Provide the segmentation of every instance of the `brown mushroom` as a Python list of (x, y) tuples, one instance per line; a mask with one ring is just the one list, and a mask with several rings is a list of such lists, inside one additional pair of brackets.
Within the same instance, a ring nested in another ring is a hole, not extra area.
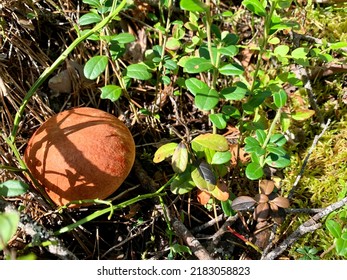
[(117, 117), (98, 109), (86, 108), (76, 108), (62, 112), (48, 119), (32, 136), (24, 153), (24, 160), (29, 170), (37, 181), (44, 187), (49, 197), (59, 206), (75, 200), (96, 199), (105, 199), (118, 189), (130, 172), (135, 159), (135, 145), (132, 135), (126, 126)]

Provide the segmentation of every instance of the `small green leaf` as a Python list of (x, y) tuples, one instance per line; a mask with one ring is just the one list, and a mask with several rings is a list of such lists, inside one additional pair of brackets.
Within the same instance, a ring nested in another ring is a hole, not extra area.
[(152, 74), (148, 71), (148, 67), (146, 65), (142, 64), (130, 64), (126, 69), (126, 76), (127, 76), (134, 79), (143, 80), (149, 80), (152, 76)]
[(108, 99), (114, 102), (118, 100), (122, 93), (122, 88), (116, 85), (107, 85), (101, 88), (101, 98), (104, 99)]
[(201, 93), (208, 94), (210, 87), (204, 82), (196, 78), (190, 78), (185, 81), (185, 84), (188, 89), (194, 96), (198, 93)]
[(342, 232), (342, 228), (340, 224), (333, 220), (327, 220), (325, 224), (327, 228), (334, 238), (338, 238), (340, 237)]
[(303, 47), (299, 47), (301, 48), (297, 48), (292, 51), (291, 56), (296, 59), (304, 59), (306, 58), (308, 53), (308, 49)]
[(202, 2), (198, 0), (181, 0), (180, 3), (180, 7), (184, 10), (185, 10), (192, 12), (203, 12), (207, 11), (207, 5)]
[(184, 65), (184, 71), (188, 73), (199, 73), (207, 71), (213, 68), (213, 66), (211, 62), (204, 58), (194, 57), (187, 60)]
[(234, 63), (232, 64), (227, 64), (218, 69), (221, 74), (224, 75), (231, 76), (238, 75), (242, 75), (244, 71), (243, 67), (241, 65)]
[(98, 0), (83, 0), (82, 2), (89, 5), (94, 8), (96, 8), (100, 7), (100, 1)]
[(211, 149), (211, 150), (223, 152), (229, 150), (229, 146), (227, 141), (225, 137), (221, 135), (208, 133), (206, 134), (202, 134), (193, 139), (192, 142), (194, 142), (205, 148)]
[(266, 11), (262, 4), (257, 0), (246, 0), (242, 1), (242, 3), (246, 8), (255, 14), (259, 16), (266, 16)]
[(285, 105), (287, 101), (287, 93), (282, 89), (280, 90), (279, 91), (274, 93), (273, 96), (274, 102), (277, 108), (281, 108), (281, 107), (285, 106)]
[(266, 151), (270, 153), (272, 153), (279, 156), (285, 156), (287, 154), (284, 148), (283, 147), (279, 147), (276, 145), (269, 143), (266, 147)]
[(314, 110), (306, 109), (298, 109), (296, 110), (290, 114), (291, 118), (297, 121), (304, 121), (312, 117), (315, 113), (315, 111)]
[(223, 114), (233, 118), (238, 119), (241, 117), (241, 114), (239, 110), (235, 107), (231, 105), (224, 105), (222, 108), (222, 112)]
[(335, 42), (337, 43), (333, 43), (329, 45), (329, 48), (333, 50), (344, 48), (346, 48), (347, 46), (347, 42)]
[(337, 238), (336, 240), (335, 238), (335, 245), (337, 254), (341, 256), (347, 256), (347, 240), (345, 240), (341, 238)]
[(241, 100), (244, 98), (248, 91), (247, 86), (241, 82), (236, 82), (234, 87), (229, 87), (222, 89), (221, 94), (225, 99), (230, 100)]
[(177, 143), (167, 143), (158, 148), (159, 149), (155, 152), (153, 160), (154, 163), (158, 163), (173, 155), (175, 150), (178, 145)]
[(285, 45), (281, 45), (277, 46), (274, 50), (274, 54), (277, 56), (282, 56), (282, 57), (287, 55), (290, 49), (289, 46)]
[(228, 217), (232, 216), (236, 214), (234, 210), (232, 208), (232, 203), (231, 199), (229, 199), (225, 201), (221, 201), (221, 206), (224, 214)]
[(210, 113), (209, 118), (214, 125), (219, 129), (224, 129), (226, 127), (226, 123), (227, 124), (225, 115), (221, 113), (216, 113), (218, 114), (211, 114)]
[(120, 44), (125, 44), (130, 43), (135, 41), (135, 36), (129, 33), (120, 33), (113, 37), (113, 40), (117, 41)]
[(19, 220), (19, 214), (15, 212), (12, 212), (8, 213), (0, 213), (0, 252), (16, 232), (18, 226)]
[(85, 14), (81, 16), (79, 20), (79, 24), (82, 26), (94, 23), (97, 23), (101, 21), (102, 19), (102, 17), (98, 14), (90, 12), (90, 13)]
[(249, 137), (246, 137), (244, 143), (245, 141), (245, 145), (246, 144), (244, 148), (246, 152), (252, 153), (261, 148), (261, 146), (258, 140), (255, 138), (251, 136), (247, 136)]
[(289, 129), (291, 122), (291, 120), (288, 114), (284, 112), (281, 112), (280, 120), (281, 128), (282, 131), (287, 131)]
[(180, 142), (176, 148), (172, 157), (172, 165), (174, 172), (179, 173), (181, 173), (185, 171), (187, 167), (188, 161), (188, 151), (186, 145), (182, 142)]
[(260, 164), (253, 162), (252, 162), (248, 164), (246, 168), (246, 177), (251, 180), (256, 180), (261, 178), (264, 174), (262, 166)]
[(108, 57), (106, 56), (95, 56), (90, 59), (87, 62), (84, 67), (84, 74), (87, 79), (93, 80), (95, 79), (104, 72), (108, 63)]
[(237, 46), (233, 45), (229, 45), (231, 46), (223, 47), (219, 49), (218, 50), (219, 53), (228, 57), (233, 57), (238, 54), (239, 50)]
[(270, 137), (270, 141), (268, 142), (276, 144), (278, 146), (283, 146), (287, 141), (284, 135), (277, 133), (275, 134), (274, 134)]
[(195, 184), (191, 177), (191, 173), (189, 168), (187, 168), (185, 172), (181, 173), (178, 174), (174, 179), (171, 184), (170, 189), (173, 194), (184, 194), (189, 192), (194, 188), (197, 186)]
[(214, 89), (210, 89), (207, 94), (205, 93), (197, 93), (195, 96), (195, 104), (199, 109), (208, 111), (209, 110), (213, 109), (217, 105), (219, 101), (219, 97), (218, 92)]
[(266, 137), (267, 136), (265, 131), (260, 129), (257, 129), (256, 132), (257, 140), (258, 140), (260, 145), (263, 145), (265, 141)]
[(228, 163), (231, 159), (231, 155), (230, 151), (227, 151), (223, 152), (217, 152), (213, 155), (212, 159), (211, 164), (223, 164)]
[(24, 194), (29, 188), (29, 186), (24, 182), (16, 180), (9, 180), (2, 183), (0, 183), (0, 196), (9, 197), (18, 196)]
[(265, 162), (265, 163), (272, 167), (277, 168), (283, 168), (289, 166), (290, 164), (291, 163), (289, 158), (287, 157), (289, 156), (280, 156), (273, 153), (271, 153), (266, 157)]

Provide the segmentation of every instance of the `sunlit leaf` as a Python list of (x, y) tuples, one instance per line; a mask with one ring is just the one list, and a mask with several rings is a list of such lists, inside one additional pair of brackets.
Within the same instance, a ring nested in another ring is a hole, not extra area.
[(342, 232), (342, 228), (340, 224), (335, 221), (330, 219), (331, 220), (327, 220), (325, 224), (330, 233), (334, 236), (332, 237), (338, 238), (340, 237)]
[(203, 191), (199, 189), (197, 193), (197, 198), (198, 202), (202, 205), (206, 205), (209, 201), (211, 197), (211, 194), (209, 192)]
[(314, 110), (306, 109), (298, 109), (291, 113), (291, 118), (297, 121), (304, 121), (312, 117), (315, 113), (315, 111)]
[(202, 134), (193, 139), (192, 142), (195, 142), (201, 146), (215, 151), (221, 151), (219, 152), (227, 151), (229, 148), (228, 142), (224, 136), (218, 134), (214, 134), (208, 133), (206, 134)]
[(143, 80), (148, 80), (152, 77), (152, 73), (150, 73), (147, 66), (143, 64), (130, 64), (126, 69), (126, 76), (127, 76), (134, 79)]
[(225, 128), (227, 124), (227, 120), (225, 115), (221, 113), (216, 113), (218, 114), (211, 114), (210, 113), (209, 118), (214, 125), (219, 129), (223, 129)]
[(114, 40), (121, 44), (125, 44), (129, 43), (134, 42), (136, 38), (135, 37), (135, 36), (129, 33), (120, 33), (113, 37), (113, 41)]
[(287, 101), (287, 93), (282, 89), (280, 90), (279, 91), (274, 93), (273, 96), (274, 102), (277, 108), (281, 108), (281, 107), (285, 106), (285, 105)]
[(246, 8), (255, 14), (259, 16), (266, 16), (266, 11), (264, 7), (260, 2), (261, 1), (255, 0), (246, 0), (242, 1), (242, 3)]
[(19, 214), (15, 212), (11, 212), (7, 213), (0, 213), (0, 252), (4, 247), (16, 232), (18, 226), (19, 220)]
[(218, 69), (221, 74), (224, 75), (228, 76), (241, 75), (243, 74), (244, 70), (242, 66), (238, 64), (234, 63), (227, 64)]
[(112, 101), (113, 102), (117, 101), (120, 97), (122, 93), (122, 88), (116, 85), (107, 85), (101, 88), (101, 96), (99, 96), (103, 99), (108, 99)]
[(289, 166), (291, 162), (288, 156), (279, 156), (275, 154), (271, 153), (266, 157), (265, 162), (265, 163), (272, 167), (277, 168), (283, 168)]
[(211, 192), (216, 186), (216, 179), (214, 174), (211, 169), (211, 168), (207, 163), (203, 161), (197, 167), (193, 167), (192, 169), (191, 176), (196, 186), (201, 190)]
[(271, 203), (273, 203), (279, 207), (284, 208), (288, 208), (290, 204), (288, 199), (283, 197), (279, 197), (281, 196), (277, 197), (272, 200), (271, 199)]
[(264, 175), (263, 168), (260, 164), (255, 162), (252, 162), (248, 164), (246, 168), (246, 177), (250, 179), (251, 180), (255, 180), (259, 179)]
[(210, 87), (204, 82), (196, 78), (190, 78), (185, 81), (185, 84), (189, 91), (194, 95), (198, 94), (196, 93), (201, 93), (208, 94)]
[(172, 165), (174, 172), (179, 173), (181, 173), (185, 171), (188, 163), (188, 151), (186, 145), (182, 142), (180, 142), (178, 146), (176, 148), (173, 155), (172, 156)]
[(94, 23), (97, 23), (101, 21), (102, 19), (102, 17), (98, 14), (90, 12), (90, 13), (85, 14), (81, 16), (79, 20), (79, 24), (82, 26)]
[(216, 105), (217, 105), (219, 101), (219, 97), (218, 93), (215, 89), (211, 89), (206, 93), (197, 93), (195, 96), (195, 104), (199, 109), (207, 111), (214, 109)]
[(206, 4), (205, 4), (199, 0), (181, 0), (180, 3), (180, 7), (184, 10), (190, 11), (193, 12), (204, 12), (208, 9), (207, 8)]
[(262, 194), (268, 195), (272, 193), (274, 189), (275, 186), (274, 181), (270, 180), (269, 180), (264, 179), (259, 181), (259, 187)]
[(154, 163), (158, 163), (173, 155), (175, 150), (178, 145), (177, 143), (167, 143), (158, 148), (159, 149), (155, 152), (153, 160)]
[(108, 63), (108, 57), (106, 56), (102, 56), (98, 55), (100, 56), (95, 56), (88, 60), (84, 67), (84, 74), (87, 79), (93, 80), (95, 79), (104, 72)]
[(207, 71), (213, 68), (213, 66), (211, 62), (204, 58), (194, 57), (187, 60), (184, 65), (184, 71), (188, 73), (199, 73)]
[(217, 185), (211, 192), (211, 193), (214, 197), (220, 201), (227, 201), (229, 197), (229, 193), (227, 187), (225, 183), (220, 183), (219, 181)]

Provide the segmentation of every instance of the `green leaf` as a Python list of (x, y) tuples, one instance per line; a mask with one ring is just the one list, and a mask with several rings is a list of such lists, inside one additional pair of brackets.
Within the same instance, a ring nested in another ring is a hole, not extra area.
[(101, 98), (104, 99), (108, 99), (112, 101), (113, 102), (117, 101), (120, 97), (122, 93), (122, 88), (116, 85), (107, 85), (101, 88)]
[(281, 45), (277, 46), (274, 50), (274, 54), (277, 56), (286, 56), (288, 53), (290, 49), (289, 46), (285, 45)]
[(19, 220), (19, 214), (15, 212), (12, 212), (8, 213), (0, 213), (0, 252), (16, 232), (18, 226)]
[(233, 45), (229, 45), (231, 46), (223, 47), (219, 49), (218, 50), (219, 53), (228, 57), (233, 57), (238, 54), (239, 50), (237, 46)]
[(186, 145), (182, 142), (180, 142), (176, 148), (173, 154), (172, 159), (172, 165), (174, 172), (179, 173), (181, 173), (185, 171), (187, 167), (188, 161), (188, 151)]
[(227, 151), (223, 152), (217, 152), (213, 155), (212, 159), (211, 164), (223, 164), (228, 163), (231, 159), (231, 155), (230, 151)]
[(262, 4), (257, 0), (244, 0), (242, 3), (246, 8), (255, 14), (259, 16), (266, 16), (266, 11)]
[(89, 5), (94, 8), (100, 7), (100, 1), (98, 0), (83, 0), (82, 2)]
[(261, 178), (264, 174), (262, 166), (260, 164), (253, 162), (252, 162), (248, 164), (246, 168), (246, 177), (251, 180), (256, 180)]
[(225, 99), (230, 100), (241, 100), (244, 98), (248, 91), (247, 86), (241, 82), (236, 82), (234, 87), (229, 87), (222, 89), (221, 94)]
[(229, 150), (229, 146), (227, 141), (225, 137), (221, 135), (217, 134), (214, 134), (209, 133), (205, 134), (202, 134), (193, 139), (192, 142), (194, 142), (205, 148), (212, 149), (210, 150), (223, 152)]
[(289, 156), (279, 156), (273, 153), (271, 153), (266, 157), (265, 162), (265, 163), (272, 167), (277, 168), (283, 168), (289, 166), (290, 164), (291, 163), (289, 158), (287, 157)]
[(203, 12), (207, 11), (207, 6), (202, 2), (198, 0), (181, 0), (180, 3), (180, 7), (184, 10), (185, 10), (192, 12)]
[(153, 161), (154, 163), (158, 163), (173, 155), (175, 150), (178, 145), (177, 143), (167, 143), (158, 148), (154, 155)]
[(121, 44), (125, 44), (130, 43), (135, 41), (135, 36), (129, 33), (120, 33), (113, 37), (113, 40), (116, 41)]
[(249, 136), (245, 138), (245, 144), (246, 144), (244, 148), (246, 152), (252, 153), (256, 151), (260, 148), (261, 148), (260, 144), (258, 140), (251, 136)]
[(267, 136), (265, 131), (260, 129), (257, 129), (256, 132), (257, 139), (260, 145), (263, 145), (265, 141), (266, 137)]
[(226, 123), (227, 124), (225, 115), (221, 113), (216, 113), (218, 114), (211, 114), (210, 113), (209, 118), (214, 125), (219, 129), (224, 129), (226, 127)]
[(87, 79), (93, 80), (95, 79), (104, 72), (108, 63), (108, 57), (106, 56), (95, 56), (90, 59), (87, 62), (84, 67), (84, 74)]
[(197, 187), (201, 190), (210, 192), (211, 191), (216, 187), (216, 180), (215, 176), (212, 171), (211, 168), (206, 162), (202, 161), (199, 165), (198, 167), (193, 167), (191, 174), (191, 177)]
[(335, 42), (337, 43), (333, 43), (329, 45), (329, 48), (333, 50), (344, 48), (346, 48), (347, 46), (347, 42)]
[(287, 131), (289, 129), (291, 122), (291, 120), (288, 114), (284, 112), (281, 112), (280, 120), (281, 128), (282, 131)]
[(152, 74), (148, 71), (148, 67), (146, 65), (142, 64), (130, 64), (126, 69), (126, 76), (127, 76), (134, 79), (143, 80), (149, 80), (152, 76)]
[(347, 256), (347, 240), (345, 240), (342, 238), (338, 238), (336, 239), (335, 240), (335, 246), (337, 254), (341, 256)]
[(29, 186), (24, 182), (16, 180), (9, 180), (2, 183), (0, 183), (0, 196), (9, 197), (18, 196), (25, 193), (29, 188)]
[(196, 78), (190, 78), (185, 81), (185, 84), (188, 89), (194, 96), (198, 93), (201, 93), (208, 94), (210, 88), (207, 84), (200, 80)]
[(224, 105), (222, 108), (222, 112), (223, 114), (233, 118), (238, 119), (241, 117), (241, 114), (239, 110), (235, 107), (231, 105)]
[(315, 111), (314, 110), (306, 109), (298, 109), (296, 110), (290, 114), (291, 118), (297, 121), (304, 121), (312, 117), (315, 113)]
[(218, 69), (221, 74), (224, 75), (231, 76), (238, 75), (242, 75), (244, 71), (243, 67), (241, 65), (234, 63), (230, 64), (227, 64)]
[(303, 47), (299, 47), (301, 48), (294, 49), (291, 54), (292, 57), (296, 59), (304, 59), (306, 58), (308, 53), (308, 49)]
[(208, 111), (209, 110), (213, 109), (217, 105), (219, 101), (219, 97), (218, 93), (215, 89), (211, 89), (207, 92), (209, 93), (197, 93), (195, 96), (195, 104), (199, 109)]
[(333, 220), (327, 220), (325, 224), (327, 228), (334, 238), (338, 238), (340, 237), (342, 232), (342, 228), (340, 224)]
[(184, 67), (184, 71), (188, 73), (199, 73), (207, 71), (213, 68), (213, 67), (212, 63), (208, 60), (204, 58), (193, 57), (193, 58), (188, 59), (185, 63)]
[(276, 145), (269, 143), (266, 147), (266, 151), (270, 153), (272, 153), (279, 156), (285, 156), (287, 154), (284, 148), (283, 147), (279, 147)]
[(228, 217), (232, 216), (236, 214), (234, 210), (232, 208), (232, 203), (231, 199), (229, 199), (225, 201), (221, 201), (221, 206), (224, 214)]
[(274, 134), (270, 137), (270, 141), (268, 142), (276, 144), (278, 146), (283, 146), (287, 141), (284, 135), (277, 133), (275, 134)]
[(82, 26), (94, 23), (97, 23), (101, 21), (102, 19), (102, 17), (98, 14), (90, 12), (90, 13), (85, 14), (81, 16), (79, 20), (79, 24)]
[(282, 89), (277, 92), (273, 94), (273, 96), (274, 102), (277, 108), (281, 108), (281, 107), (285, 106), (285, 105), (287, 101), (287, 93)]
[(185, 172), (181, 173), (180, 173), (175, 177), (170, 186), (170, 189), (172, 193), (177, 194), (184, 194), (189, 192), (194, 188), (197, 186), (195, 184), (191, 177), (191, 173), (189, 168), (187, 168)]

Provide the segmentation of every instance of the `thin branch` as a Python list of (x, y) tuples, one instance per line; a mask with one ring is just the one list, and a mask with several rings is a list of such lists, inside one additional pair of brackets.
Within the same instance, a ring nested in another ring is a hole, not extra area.
[(277, 247), (262, 258), (264, 260), (273, 260), (280, 255), (297, 240), (302, 236), (308, 232), (312, 232), (321, 227), (321, 223), (318, 223), (318, 221), (332, 212), (342, 207), (347, 204), (347, 196), (345, 198), (325, 208), (320, 212), (315, 215), (310, 219), (301, 225), (286, 239)]

